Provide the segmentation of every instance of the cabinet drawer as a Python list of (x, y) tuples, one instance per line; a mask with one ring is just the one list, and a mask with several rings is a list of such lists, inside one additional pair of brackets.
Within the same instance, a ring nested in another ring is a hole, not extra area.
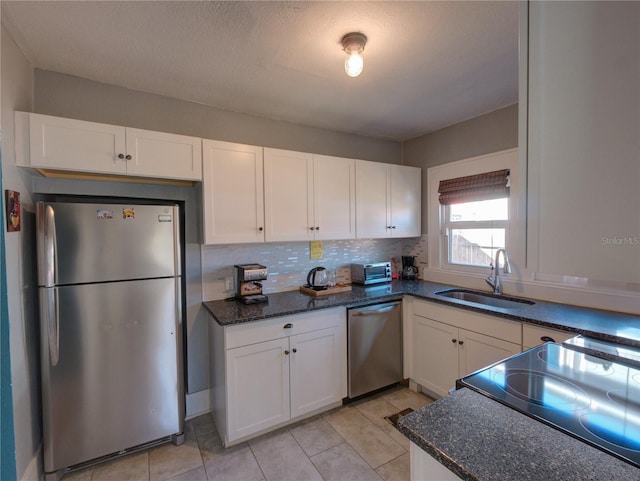
[(453, 326), (480, 333), (521, 345), (522, 340), (521, 324), (519, 321), (511, 320), (495, 317), (466, 310), (461, 308), (444, 306), (438, 303), (418, 300), (413, 305), (413, 311), (415, 315), (435, 320)]
[(346, 309), (342, 307), (329, 309), (322, 309), (317, 311), (274, 318), (261, 321), (251, 322), (225, 327), (225, 348), (227, 349), (304, 333), (346, 324)]
[(541, 338), (546, 336), (552, 338), (555, 342), (560, 343), (577, 335), (576, 333), (540, 326), (528, 324), (524, 323), (523, 326), (523, 347), (526, 349), (537, 346), (545, 342)]

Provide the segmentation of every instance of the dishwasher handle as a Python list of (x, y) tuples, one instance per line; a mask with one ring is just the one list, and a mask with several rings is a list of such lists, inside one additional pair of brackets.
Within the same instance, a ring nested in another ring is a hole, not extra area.
[(367, 316), (376, 315), (394, 310), (400, 305), (398, 304), (394, 304), (390, 306), (386, 306), (379, 309), (373, 310), (360, 311), (356, 310), (352, 310), (350, 313), (351, 316)]

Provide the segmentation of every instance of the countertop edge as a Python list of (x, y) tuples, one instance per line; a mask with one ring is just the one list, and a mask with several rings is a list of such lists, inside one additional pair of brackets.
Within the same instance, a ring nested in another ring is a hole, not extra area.
[[(378, 290), (354, 285), (352, 291), (314, 298), (298, 291), (285, 291), (268, 295), (271, 305), (243, 305), (234, 300), (228, 301), (223, 300), (205, 301), (203, 304), (214, 320), (221, 326), (228, 326), (341, 306), (348, 308), (381, 302), (397, 300), (409, 296), (447, 306), (502, 318), (574, 333), (636, 347), (640, 347), (640, 317), (632, 314), (600, 310), (578, 306), (560, 304), (536, 299), (534, 306), (524, 306), (512, 312), (497, 308), (486, 308), (461, 303), (436, 295), (438, 291), (458, 287), (450, 285), (421, 280), (419, 281), (395, 281), (381, 286)], [(624, 336), (615, 331), (615, 323), (624, 324), (625, 330), (631, 329), (633, 335)], [(627, 325), (631, 322), (637, 323), (637, 327)], [(606, 330), (601, 327), (597, 323), (606, 324)]]
[(632, 465), (584, 442), (525, 415), (470, 389), (463, 388), (401, 418), (398, 423), (399, 431), (429, 455), (465, 481), (495, 481), (507, 479), (531, 480), (548, 479), (562, 479), (566, 481), (577, 481), (611, 479), (639, 479), (640, 470)]

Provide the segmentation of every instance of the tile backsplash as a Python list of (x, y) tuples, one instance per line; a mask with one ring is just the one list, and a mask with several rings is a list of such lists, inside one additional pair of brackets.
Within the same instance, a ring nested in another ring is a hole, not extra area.
[(268, 279), (263, 284), (264, 294), (298, 289), (300, 285), (305, 284), (308, 271), (314, 267), (320, 266), (336, 270), (338, 282), (351, 283), (350, 264), (385, 261), (395, 258), (397, 272), (401, 271), (401, 255), (417, 255), (417, 265), (425, 265), (427, 252), (425, 235), (420, 238), (398, 239), (367, 239), (332, 241), (323, 241), (323, 259), (310, 259), (309, 242), (268, 243), (260, 244), (241, 244), (214, 246), (202, 246), (202, 278), (203, 300), (225, 299), (234, 293), (225, 289), (225, 278), (233, 276), (233, 268), (234, 264), (257, 263), (264, 265), (268, 268)]

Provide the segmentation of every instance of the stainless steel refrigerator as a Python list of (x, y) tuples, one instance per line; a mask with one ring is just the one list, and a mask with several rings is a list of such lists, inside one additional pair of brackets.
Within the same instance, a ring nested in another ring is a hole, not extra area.
[(37, 235), (41, 346), (41, 368), (45, 475), (48, 480), (57, 479), (71, 467), (121, 454), (164, 441), (182, 442), (185, 410), (182, 351), (181, 254), (179, 207), (174, 205), (150, 205), (41, 202), (37, 204)]

